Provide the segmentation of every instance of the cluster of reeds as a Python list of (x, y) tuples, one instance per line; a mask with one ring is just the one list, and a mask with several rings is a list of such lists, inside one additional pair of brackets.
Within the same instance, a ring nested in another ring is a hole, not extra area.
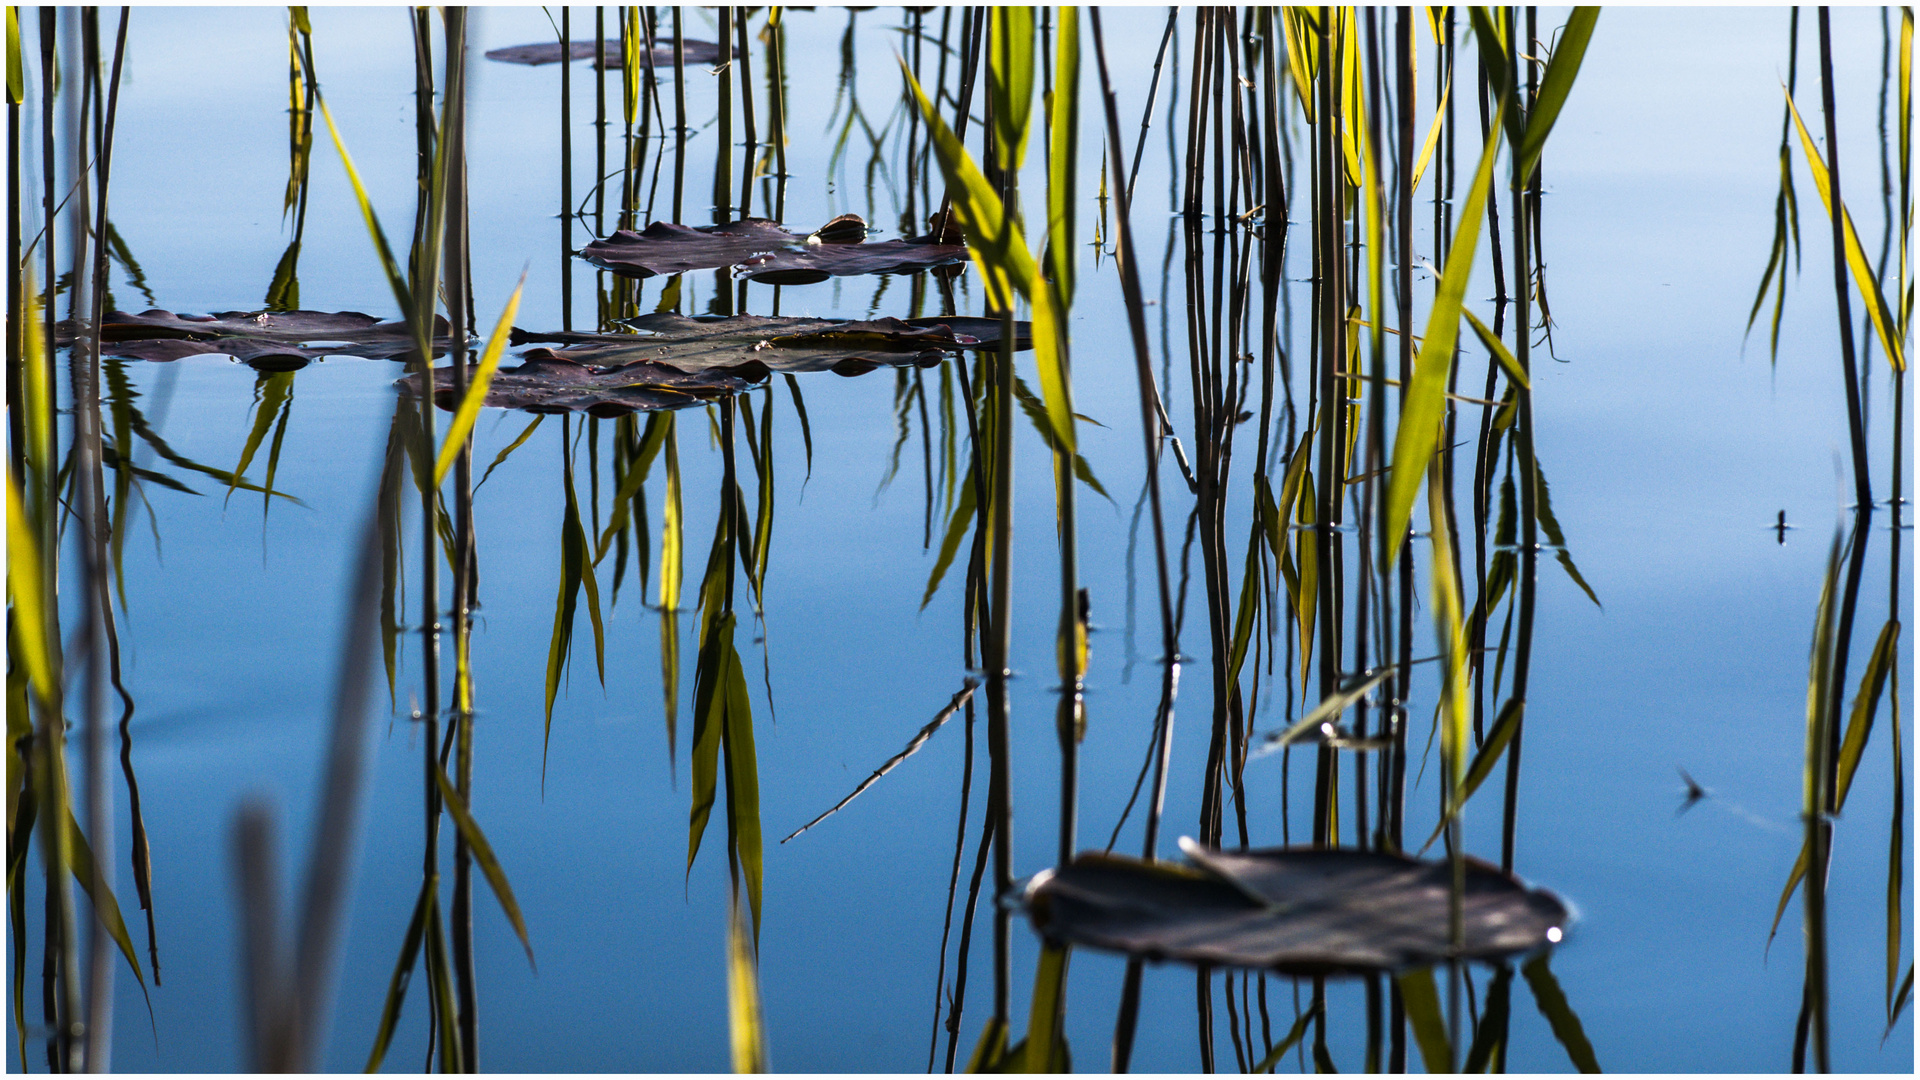
[[(1900, 974), (1905, 916), (1905, 751), (1900, 699), (1902, 554), (1903, 550), (1906, 372), (1913, 290), (1910, 256), (1912, 211), (1911, 136), (1912, 10), (1901, 8), (1897, 34), (1886, 10), (1881, 13), (1883, 49), (1878, 112), (1883, 228), (1878, 262), (1871, 262), (1843, 197), (1830, 10), (1817, 8), (1822, 138), (1816, 141), (1795, 101), (1800, 45), (1798, 8), (1790, 15), (1788, 75), (1780, 151), (1781, 181), (1773, 245), (1749, 323), (1757, 316), (1771, 286), (1775, 293), (1772, 338), (1776, 361), (1790, 250), (1799, 267), (1800, 237), (1792, 164), (1794, 146), (1815, 183), (1830, 229), (1839, 354), (1846, 397), (1854, 503), (1837, 522), (1815, 621), (1809, 666), (1802, 810), (1805, 837), (1773, 915), (1774, 934), (1796, 890), (1801, 892), (1806, 951), (1802, 1001), (1792, 1043), (1793, 1069), (1830, 1071), (1828, 893), (1837, 824), (1869, 743), (1882, 697), (1889, 697), (1892, 805), (1886, 889), (1884, 1020), (1889, 1034), (1911, 1000), (1913, 970)], [(1888, 609), (1849, 708), (1845, 699), (1862, 583), (1878, 507), (1872, 490), (1867, 404), (1877, 368), (1871, 353), (1877, 342), (1885, 358), (1893, 396), (1890, 497)], [(1865, 310), (1856, 349), (1854, 294)], [(1897, 166), (1888, 159), (1897, 146)]]

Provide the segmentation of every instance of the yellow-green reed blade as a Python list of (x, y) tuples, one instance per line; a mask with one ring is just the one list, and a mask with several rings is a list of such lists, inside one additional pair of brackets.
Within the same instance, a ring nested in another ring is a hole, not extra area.
[(1396, 434), (1387, 493), (1389, 561), (1399, 555), (1428, 461), (1434, 457), (1444, 415), (1446, 385), (1468, 282), (1485, 215), (1484, 206), (1492, 183), (1492, 173), (1508, 100), (1500, 100), (1479, 164), (1469, 185), (1460, 220), (1414, 366), (1412, 386), (1407, 389)]
[(1070, 949), (1062, 944), (1045, 942), (1037, 965), (1031, 1005), (1028, 1033), (1024, 1041), (1026, 1052), (1016, 1060), (1008, 1060), (1009, 1070), (1027, 1073), (1060, 1074), (1071, 1070), (1067, 1068), (1064, 1026), (1065, 1000)]
[(1862, 677), (1839, 753), (1834, 806), (1836, 813), (1843, 808), (1873, 725), (1874, 718), (1891, 669), (1898, 659), (1898, 641), (1902, 630), (1899, 620), (1889, 620), (1883, 627)]
[(245, 473), (267, 433), (290, 401), (295, 372), (280, 372), (267, 375), (260, 383), (260, 396), (252, 428), (244, 444), (240, 460), (232, 472), (228, 490), (229, 497)]
[(1906, 370), (1904, 338), (1895, 332), (1896, 322), (1869, 263), (1845, 204), (1835, 207), (1829, 172), (1789, 93), (1787, 100), (1809, 169), (1829, 215), (1842, 218), (1845, 260), (1860, 291), (1879, 340), (1894, 371)]
[[(362, 181), (323, 98), (316, 97), (316, 102), (328, 127), (331, 138), (340, 157), (368, 231), (374, 243), (383, 270), (404, 318), (416, 325), (416, 338), (421, 324), (414, 318), (415, 308), (404, 268), (394, 256)], [(423, 350), (423, 358), (431, 354)]]
[(1313, 82), (1317, 73), (1317, 19), (1310, 9), (1297, 6), (1283, 8), (1282, 24), (1286, 48), (1288, 70), (1307, 124), (1315, 123)]
[(996, 136), (1003, 168), (1016, 171), (1023, 163), (1032, 104), (1035, 69), (1034, 57), (1035, 13), (1031, 6), (996, 6), (991, 9), (989, 44), (989, 91), (994, 109)]
[(724, 745), (727, 769), (730, 826), (747, 892), (756, 945), (759, 939), (763, 878), (763, 859), (756, 749), (754, 743), (751, 708), (741, 660), (733, 644), (733, 614), (728, 611), (724, 653), (725, 732)]
[(24, 80), (21, 50), (22, 43), (17, 14), (17, 7), (9, 5), (6, 9), (6, 88), (8, 105), (18, 105), (24, 103)]
[(430, 885), (435, 881), (430, 876), (424, 884), (417, 898), (389, 984), (375, 1038), (363, 1072), (372, 1073), (379, 1071), (396, 1029), (408, 982), (419, 952), (426, 925)]
[(1250, 1070), (1250, 1074), (1256, 1075), (1266, 1073), (1275, 1068), (1284, 1057), (1288, 1053), (1297, 1045), (1304, 1036), (1312, 1019), (1319, 1014), (1321, 1006), (1318, 1002), (1309, 1006), (1307, 1010), (1299, 1015), (1282, 1040), (1274, 1046), (1262, 1060)]
[(96, 878), (95, 871), (97, 864), (85, 835), (68, 808), (67, 813), (67, 835), (72, 855), (71, 872), (75, 881), (89, 897), (97, 915), (134, 972), (145, 996), (147, 992), (143, 973), (116, 900), (109, 883)]
[(459, 793), (442, 768), (435, 764), (434, 777), (441, 794), (444, 808), (453, 820), (488, 882), (527, 954), (530, 966), (537, 970), (527, 928), (509, 882), (490, 844)]
[(1566, 1051), (1572, 1064), (1582, 1073), (1598, 1073), (1602, 1071), (1592, 1047), (1584, 1032), (1581, 1022), (1570, 1006), (1556, 979), (1548, 967), (1548, 953), (1540, 953), (1522, 967), (1522, 973), (1543, 1016), (1547, 1019), (1556, 1038)]
[(54, 657), (50, 647), (53, 640), (47, 622), (47, 606), (44, 602), (44, 579), (37, 541), (18, 489), (9, 470), (6, 478), (7, 582), (9, 602), (13, 608), (13, 629), (18, 649), (11, 658), (24, 668), (35, 694), (43, 702), (53, 702), (58, 689), (54, 673)]
[[(1476, 752), (1462, 784), (1458, 802), (1459, 807), (1463, 807), (1490, 773), (1518, 729), (1523, 716), (1525, 703), (1523, 699), (1510, 699), (1500, 711), (1494, 725)], [(1443, 814), (1438, 824), (1419, 850), (1423, 853), (1435, 843), (1456, 814), (1450, 811)]]
[(730, 1047), (733, 1071), (737, 1073), (760, 1073), (768, 1071), (764, 1021), (761, 1007), (755, 950), (742, 924), (737, 899), (730, 897), (728, 924), (728, 992)]
[(1057, 310), (1053, 292), (1002, 201), (929, 101), (903, 60), (901, 68), (927, 123), (953, 208), (965, 231), (971, 258), (986, 284), (990, 306), (1001, 311), (1011, 310), (1016, 289), (1031, 307), (1031, 333), (1036, 364), (1049, 417), (1066, 453), (1077, 451), (1073, 410), (1061, 351), (1066, 331), (1063, 313)]
[(1451, 92), (1452, 74), (1449, 70), (1446, 83), (1441, 94), (1432, 120), (1416, 160), (1410, 185), (1411, 189), (1416, 190), (1435, 149), (1445, 116), (1447, 103)]
[(436, 489), (444, 479), (467, 440), (508, 341), (511, 327), (523, 292), (526, 274), (524, 270), (480, 356), (477, 370), (472, 375), (465, 394), (449, 426), (434, 468), (433, 481)]
[(1395, 980), (1400, 989), (1407, 1017), (1428, 1073), (1449, 1073), (1453, 1071), (1452, 1050), (1440, 1005), (1432, 968), (1420, 968), (1398, 975)]
[(1064, 6), (1057, 8), (1056, 88), (1050, 96), (1047, 124), (1050, 140), (1048, 196), (1048, 226), (1047, 267), (1062, 310), (1069, 308), (1074, 295), (1074, 210), (1077, 194), (1077, 136), (1080, 123), (1079, 93), (1080, 68), (1078, 7)]
[(1004, 1071), (1007, 1031), (1005, 1018), (996, 1016), (988, 1020), (970, 1057), (965, 1072), (975, 1074)]
[(1573, 9), (1541, 79), (1537, 95), (1526, 116), (1524, 136), (1516, 148), (1515, 175), (1524, 178), (1530, 176), (1576, 78), (1600, 11), (1598, 6), (1581, 6)]
[(475, 486), (476, 492), (486, 481), (493, 470), (503, 463), (508, 457), (528, 440), (544, 419), (544, 415), (536, 415), (519, 436), (498, 454), (490, 464), (479, 482)]
[(1451, 540), (1446, 516), (1444, 473), (1437, 458), (1429, 466), (1428, 493), (1429, 531), (1432, 547), (1431, 587), (1433, 616), (1443, 669), (1442, 710), (1442, 751), (1446, 767), (1445, 804), (1450, 815), (1457, 816), (1464, 799), (1463, 789), (1467, 770), (1466, 754), (1469, 747), (1469, 722), (1472, 706), (1468, 669), (1468, 644), (1463, 625), (1463, 603), (1453, 567)]
[(1530, 389), (1530, 381), (1527, 374), (1499, 337), (1495, 334), (1467, 308), (1463, 306), (1461, 312), (1483, 344), (1498, 362), (1509, 381), (1522, 388)]
[(682, 568), (684, 544), (680, 470), (678, 461), (676, 417), (667, 413), (663, 418), (662, 428), (665, 450), (666, 488), (662, 514), (661, 557), (658, 590), (659, 607), (664, 611), (675, 611), (679, 609), (683, 572)]

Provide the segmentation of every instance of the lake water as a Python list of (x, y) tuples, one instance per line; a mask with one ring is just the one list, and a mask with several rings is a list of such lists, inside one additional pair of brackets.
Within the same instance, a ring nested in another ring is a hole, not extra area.
[[(1772, 1072), (1789, 1068), (1804, 969), (1797, 899), (1768, 953), (1768, 927), (1800, 842), (1808, 648), (1831, 536), (1851, 490), (1825, 216), (1798, 164), (1805, 267), (1789, 284), (1777, 365), (1743, 331), (1771, 234), (1788, 17), (1784, 9), (1606, 10), (1545, 156), (1543, 229), (1555, 357), (1533, 356), (1538, 453), (1570, 551), (1603, 607), (1542, 559), (1515, 869), (1579, 910), (1551, 966), (1606, 1070)], [(967, 736), (959, 718), (837, 816), (780, 845), (902, 747), (963, 685), (961, 558), (922, 609), (945, 518), (937, 509), (929, 548), (919, 413), (898, 454), (894, 371), (803, 376), (812, 457), (780, 380), (771, 394), (777, 508), (760, 626), (738, 639), (753, 702), (766, 856), (759, 973), (771, 1065), (783, 1071), (918, 1071), (926, 1066)], [(725, 830), (716, 822), (686, 870), (695, 591), (719, 501), (722, 461), (698, 409), (679, 414), (688, 558), (677, 747), (664, 732), (659, 615), (634, 566), (606, 617), (604, 690), (583, 617), (547, 737), (544, 692), (564, 516), (562, 422), (551, 416), (478, 490), (474, 812), (512, 882), (539, 967), (533, 970), (491, 894), (474, 901), (481, 1067), (488, 1071), (721, 1071), (729, 1068)], [(244, 798), (276, 807), (288, 896), (299, 887), (326, 742), (353, 545), (374, 498), (400, 364), (338, 356), (298, 371), (272, 485), (303, 504), (275, 503), (139, 456), (202, 494), (147, 485), (124, 551), (123, 648), (133, 754), (150, 842), (160, 979), (148, 1007), (124, 967), (116, 987), (115, 1069), (195, 1072), (245, 1069), (238, 903), (228, 835)], [(257, 311), (286, 244), (287, 34), (284, 8), (138, 8), (131, 17), (113, 160), (111, 215), (153, 298), (116, 268), (110, 287), (123, 310)], [(1087, 40), (1078, 293), (1071, 321), (1082, 451), (1111, 500), (1080, 492), (1080, 573), (1094, 625), (1080, 770), (1080, 846), (1103, 847), (1133, 787), (1160, 693), (1151, 531), (1133, 516), (1144, 478), (1131, 348), (1114, 263), (1090, 247), (1102, 122)], [(473, 294), (483, 334), (527, 269), (517, 326), (561, 325), (559, 69), (485, 62), (486, 49), (554, 39), (541, 8), (474, 10), (468, 135)], [(905, 201), (899, 9), (785, 12), (790, 137), (785, 222), (802, 232), (849, 211), (897, 237)], [(419, 638), (407, 636), (398, 655), (396, 711), (380, 720), (323, 1068), (362, 1067), (421, 881)], [(1054, 658), (1059, 566), (1046, 446), (1025, 422), (1017, 433), (1011, 695), (1015, 877), (1052, 865), (1058, 800)], [(1836, 834), (1829, 890), (1833, 1067), (1845, 1071), (1912, 1072), (1911, 1009), (1885, 1039), (1885, 898), (1893, 770), (1885, 704)], [(401, 10), (312, 8), (313, 65), (388, 235), (405, 243), (414, 205), (413, 46)], [(147, 418), (181, 456), (232, 470), (254, 424), (256, 374), (223, 356), (127, 366)], [(393, 300), (322, 123), (299, 267), (302, 308), (396, 316)], [(1166, 410), (1193, 445), (1166, 83), (1162, 87), (1133, 210), (1154, 342), (1170, 319)], [(1885, 228), (1878, 188), (1882, 11), (1848, 7), (1832, 16), (1845, 188), (1870, 255)], [(1196, 829), (1212, 702), (1196, 551), (1160, 854)], [(1192, 972), (1148, 967), (1133, 1069), (1200, 1069)], [(1106, 1068), (1125, 959), (1076, 951), (1065, 1028), (1079, 1070)], [(934, 291), (912, 311), (910, 279), (855, 277), (781, 289), (780, 314), (848, 318), (939, 314)], [(1122, 7), (1105, 13), (1123, 130), (1136, 131), (1166, 10)], [(717, 93), (711, 67), (689, 65), (685, 223), (708, 223)], [(1847, 701), (1886, 611), (1890, 515), (1873, 519)], [(1570, 1059), (1528, 994), (1515, 987), (1508, 1069), (1563, 1072)], [(1889, 498), (1893, 433), (1893, 379), (1876, 351), (1867, 388), (1875, 498)], [(1340, 1069), (1359, 1070), (1367, 1034), (1359, 982), (1330, 985), (1328, 1048)], [(1245, 767), (1252, 843), (1281, 844), (1282, 760), (1274, 754)], [(1305, 407), (1310, 261), (1303, 196), (1289, 263), (1296, 388)], [(594, 167), (593, 67), (573, 65), (573, 199), (586, 198)], [(990, 884), (976, 926), (961, 1062), (991, 1007)], [(1235, 582), (1245, 555), (1255, 424), (1240, 432), (1226, 528)], [(416, 1069), (428, 1058), (426, 979), (414, 978), (386, 1068)], [(1040, 939), (1015, 918), (1012, 1015), (1022, 1031)], [(482, 468), (525, 430), (526, 414), (489, 408), (474, 429)], [(1498, 858), (1500, 803), (1490, 789), (1468, 807), (1466, 850)], [(38, 883), (28, 933), (28, 1062), (40, 1070)], [(121, 789), (115, 888), (145, 963)], [(1295, 753), (1285, 839), (1304, 841), (1313, 765)], [(1433, 826), (1438, 758), (1408, 790), (1410, 837)], [(978, 724), (963, 895), (986, 791), (985, 711)], [(1797, 99), (1816, 128), (1819, 79), (1807, 9)], [(1173, 556), (1192, 503), (1169, 460), (1162, 473)], [(833, 144), (854, 98), (876, 134), (891, 122), (880, 165), (858, 122), (841, 161)], [(596, 270), (574, 262), (572, 325), (593, 329)], [(573, 461), (584, 514), (610, 514), (606, 475), (589, 485), (584, 442)], [(1277, 1039), (1308, 989), (1274, 978), (1266, 989)], [(1437, 693), (1428, 677), (1409, 703), (1415, 769)], [(1266, 732), (1299, 716), (1267, 685), (1250, 722)], [(408, 499), (407, 609), (417, 621), (417, 502)], [(1194, 23), (1181, 15), (1177, 121), (1184, 125)], [(689, 273), (680, 311), (708, 311), (714, 277)], [(1046, 180), (1036, 145), (1022, 181), (1035, 219)], [(1460, 162), (1471, 170), (1478, 128), (1462, 89)], [(1486, 353), (1468, 341), (1461, 393), (1477, 397)], [(1416, 197), (1414, 251), (1432, 257), (1431, 206)], [(713, 39), (713, 11), (685, 11), (687, 37)], [(1467, 295), (1484, 315), (1494, 288), (1483, 262)], [(1235, 1062), (1216, 985), (1217, 1062)], [(1711, 792), (1683, 815), (1681, 768)], [(979, 315), (982, 291), (969, 270), (958, 310)], [(1897, 616), (1911, 627), (1911, 538)], [(38, 87), (35, 23), (26, 17), (29, 86)], [(746, 311), (769, 312), (773, 289), (753, 285)], [(1431, 648), (1423, 583), (1415, 653)], [(661, 492), (649, 483), (656, 576)], [(1913, 686), (1912, 649), (1901, 643), (1898, 686)], [(1422, 125), (1432, 45), (1421, 29)], [(594, 34), (585, 8), (572, 12), (576, 40)], [(1118, 849), (1139, 849), (1138, 810)], [(8, 1069), (23, 1065), (9, 1018)], [(618, 72), (606, 92), (618, 128)], [(38, 147), (37, 106), (22, 131)]]

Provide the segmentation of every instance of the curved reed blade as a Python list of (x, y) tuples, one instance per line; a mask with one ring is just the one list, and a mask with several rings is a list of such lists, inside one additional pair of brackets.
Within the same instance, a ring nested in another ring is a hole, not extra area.
[(1457, 804), (1446, 811), (1432, 833), (1418, 851), (1424, 853), (1438, 838), (1492, 770), (1519, 728), (1524, 714), (1525, 703), (1524, 699), (1512, 698), (1500, 711), (1493, 726), (1477, 751), (1462, 783)]
[(1503, 97), (1493, 120), (1479, 163), (1469, 185), (1458, 226), (1439, 285), (1396, 432), (1386, 499), (1388, 506), (1387, 540), (1389, 561), (1398, 558), (1406, 535), (1416, 497), (1436, 449), (1446, 408), (1445, 393), (1472, 263), (1482, 227), (1496, 153), (1509, 101)]
[(991, 29), (987, 39), (989, 43), (989, 92), (994, 113), (997, 144), (1008, 158), (999, 163), (1003, 171), (1016, 172), (1023, 163), (1032, 104), (1035, 69), (1034, 51), (1035, 13), (1031, 6), (996, 6), (991, 9)]
[(444, 807), (468, 845), (527, 954), (530, 966), (538, 973), (525, 923), (509, 882), (481, 828), (468, 809), (464, 800), (443, 769), (436, 767), (434, 778), (439, 789)]
[(1464, 1073), (1505, 1072), (1498, 1064), (1504, 1063), (1510, 1018), (1511, 987), (1514, 973), (1512, 966), (1502, 965), (1497, 971), (1489, 988), (1463, 1068)]
[(499, 452), (483, 474), (481, 479), (475, 486), (476, 492), (486, 481), (493, 470), (506, 461), (508, 457), (528, 440), (544, 419), (545, 415), (536, 415), (518, 437), (506, 447)]
[(941, 711), (911, 739), (906, 748), (884, 763), (864, 780), (847, 796), (828, 810), (782, 839), (780, 843), (784, 844), (841, 810), (873, 784), (921, 748), (944, 723), (954, 715), (972, 696), (978, 685), (976, 680), (968, 677), (963, 687)]
[(58, 691), (54, 674), (56, 661), (51, 649), (53, 638), (47, 622), (47, 608), (43, 601), (44, 578), (36, 540), (19, 491), (9, 470), (6, 479), (7, 577), (8, 599), (14, 616), (8, 621), (16, 649), (9, 649), (9, 658), (24, 668), (34, 692), (43, 703), (56, 700)]
[(1843, 227), (1845, 261), (1862, 296), (1879, 340), (1894, 372), (1906, 371), (1905, 338), (1895, 332), (1896, 322), (1869, 262), (1850, 215), (1844, 204), (1836, 208), (1833, 201), (1829, 172), (1791, 97), (1787, 93), (1787, 102), (1800, 138), (1805, 159), (1829, 215), (1840, 219)]
[(1572, 1009), (1548, 965), (1548, 955), (1543, 953), (1522, 966), (1522, 973), (1541, 1013), (1546, 1017), (1556, 1038), (1567, 1052), (1571, 1062), (1581, 1073), (1598, 1073), (1602, 1070), (1579, 1019)]
[(467, 441), (480, 408), (509, 339), (513, 319), (517, 312), (527, 275), (524, 270), (481, 354), (475, 371), (471, 374), (467, 391), (450, 423), (433, 471), (434, 487), (440, 486)]
[(1530, 176), (1577, 76), (1601, 9), (1596, 6), (1581, 6), (1573, 9), (1548, 63), (1526, 118), (1524, 137), (1516, 148), (1516, 176)]
[(763, 1073), (769, 1070), (763, 1016), (760, 999), (756, 951), (742, 924), (737, 898), (730, 896), (728, 914), (728, 992), (730, 1040), (733, 1071), (737, 1073)]
[[(73, 855), (70, 873), (92, 902), (97, 916), (105, 925), (110, 936), (133, 970), (145, 996), (147, 992), (144, 976), (118, 905), (109, 883), (96, 877), (95, 870), (97, 864), (85, 835), (69, 809), (67, 820), (68, 841)], [(151, 999), (147, 996), (148, 1008), (151, 1014)]]
[(1282, 1040), (1273, 1046), (1264, 1058), (1250, 1070), (1251, 1075), (1266, 1073), (1276, 1068), (1281, 1061), (1301, 1040), (1305, 1035), (1310, 1022), (1323, 1011), (1323, 1003), (1315, 1002), (1299, 1015)]
[(1834, 804), (1836, 813), (1843, 808), (1873, 726), (1874, 718), (1891, 670), (1898, 661), (1898, 643), (1902, 627), (1898, 620), (1889, 620), (1883, 627), (1862, 677), (1841, 746), (1837, 764)]
[(1395, 980), (1405, 1006), (1405, 1012), (1428, 1073), (1450, 1073), (1454, 1071), (1452, 1050), (1440, 1006), (1436, 984), (1431, 967), (1423, 967), (1397, 976)]
[(379, 1071), (396, 1029), (406, 992), (423, 938), (426, 925), (428, 904), (433, 895), (429, 890), (438, 884), (430, 876), (423, 884), (412, 913), (388, 988), (374, 1042), (363, 1072), (372, 1073)]

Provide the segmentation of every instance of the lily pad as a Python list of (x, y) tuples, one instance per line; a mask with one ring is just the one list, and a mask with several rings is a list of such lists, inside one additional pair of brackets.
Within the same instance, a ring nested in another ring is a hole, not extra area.
[[(386, 322), (360, 312), (290, 311), (223, 312), (211, 315), (189, 315), (154, 309), (137, 314), (115, 311), (104, 314), (100, 326), (101, 354), (106, 357), (168, 362), (195, 355), (227, 355), (262, 370), (294, 370), (322, 357), (339, 355), (375, 359), (405, 360), (414, 355), (414, 338), (405, 322)], [(448, 323), (436, 315), (433, 347), (436, 357), (449, 348)], [(73, 333), (70, 322), (58, 327), (57, 344), (70, 345)]]
[(1490, 960), (1528, 952), (1561, 940), (1572, 917), (1564, 903), (1548, 890), (1532, 889), (1490, 864), (1468, 856), (1463, 910), (1465, 948), (1454, 954), (1449, 933), (1450, 862), (1344, 849), (1280, 848), (1228, 853), (1182, 840), (1182, 847), (1198, 869), (1085, 853), (1065, 866), (1036, 876), (1023, 898), (1035, 928), (1049, 938), (1143, 958), (1311, 975), (1392, 971), (1460, 958)]
[[(663, 312), (628, 321), (641, 334), (533, 333), (514, 329), (514, 344), (545, 340), (572, 346), (564, 349), (534, 348), (525, 352), (522, 366), (497, 372), (483, 404), (542, 413), (580, 411), (601, 417), (690, 406), (743, 390), (766, 379), (772, 371), (797, 372), (829, 371), (854, 376), (881, 366), (933, 365), (955, 350), (998, 348), (999, 321), (973, 318), (862, 321), (753, 316), (699, 319)], [(446, 410), (455, 406), (450, 368), (435, 369), (435, 401)], [(404, 392), (416, 394), (421, 383), (417, 373), (397, 381)], [(1027, 323), (1016, 324), (1017, 348), (1030, 348)]]
[(837, 217), (809, 235), (795, 234), (771, 220), (752, 218), (717, 226), (692, 227), (657, 221), (641, 232), (622, 230), (587, 245), (579, 253), (584, 260), (623, 276), (642, 278), (735, 266), (741, 277), (769, 284), (808, 284), (836, 276), (905, 273), (965, 263), (968, 251), (956, 236), (942, 242), (932, 237), (865, 243), (868, 227), (856, 214)]
[[(539, 334), (516, 331), (513, 342), (558, 341), (573, 347), (528, 352), (529, 359), (543, 354), (598, 367), (615, 367), (642, 361), (666, 365), (688, 373), (756, 364), (768, 370), (788, 372), (831, 371), (854, 376), (881, 366), (933, 366), (953, 351), (998, 348), (1001, 324), (996, 320), (964, 317), (853, 321), (796, 317), (741, 316), (695, 318), (662, 312), (625, 321), (641, 334)], [(1016, 349), (1031, 348), (1027, 323), (1016, 323)]]
[[(562, 48), (558, 41), (495, 48), (485, 53), (486, 59), (537, 67), (562, 60)], [(685, 62), (692, 64), (710, 64), (719, 60), (721, 53), (717, 44), (683, 38), (682, 46)], [(624, 55), (620, 42), (613, 40), (603, 40), (598, 43), (599, 65), (611, 68), (623, 68)], [(596, 43), (591, 41), (572, 41), (567, 54), (569, 60), (593, 59), (596, 54)], [(670, 66), (674, 61), (673, 45), (669, 41), (656, 43), (652, 51), (655, 65)]]
[[(697, 405), (748, 387), (765, 377), (765, 369), (744, 374), (715, 370), (692, 374), (644, 361), (613, 368), (601, 368), (570, 360), (539, 348), (520, 367), (498, 370), (490, 384), (483, 405), (542, 413), (584, 412), (601, 418)], [(457, 406), (451, 368), (435, 368), (435, 404), (448, 412)], [(421, 379), (417, 372), (396, 382), (409, 395), (416, 394)], [(468, 368), (469, 380), (478, 372), (477, 366)]]

